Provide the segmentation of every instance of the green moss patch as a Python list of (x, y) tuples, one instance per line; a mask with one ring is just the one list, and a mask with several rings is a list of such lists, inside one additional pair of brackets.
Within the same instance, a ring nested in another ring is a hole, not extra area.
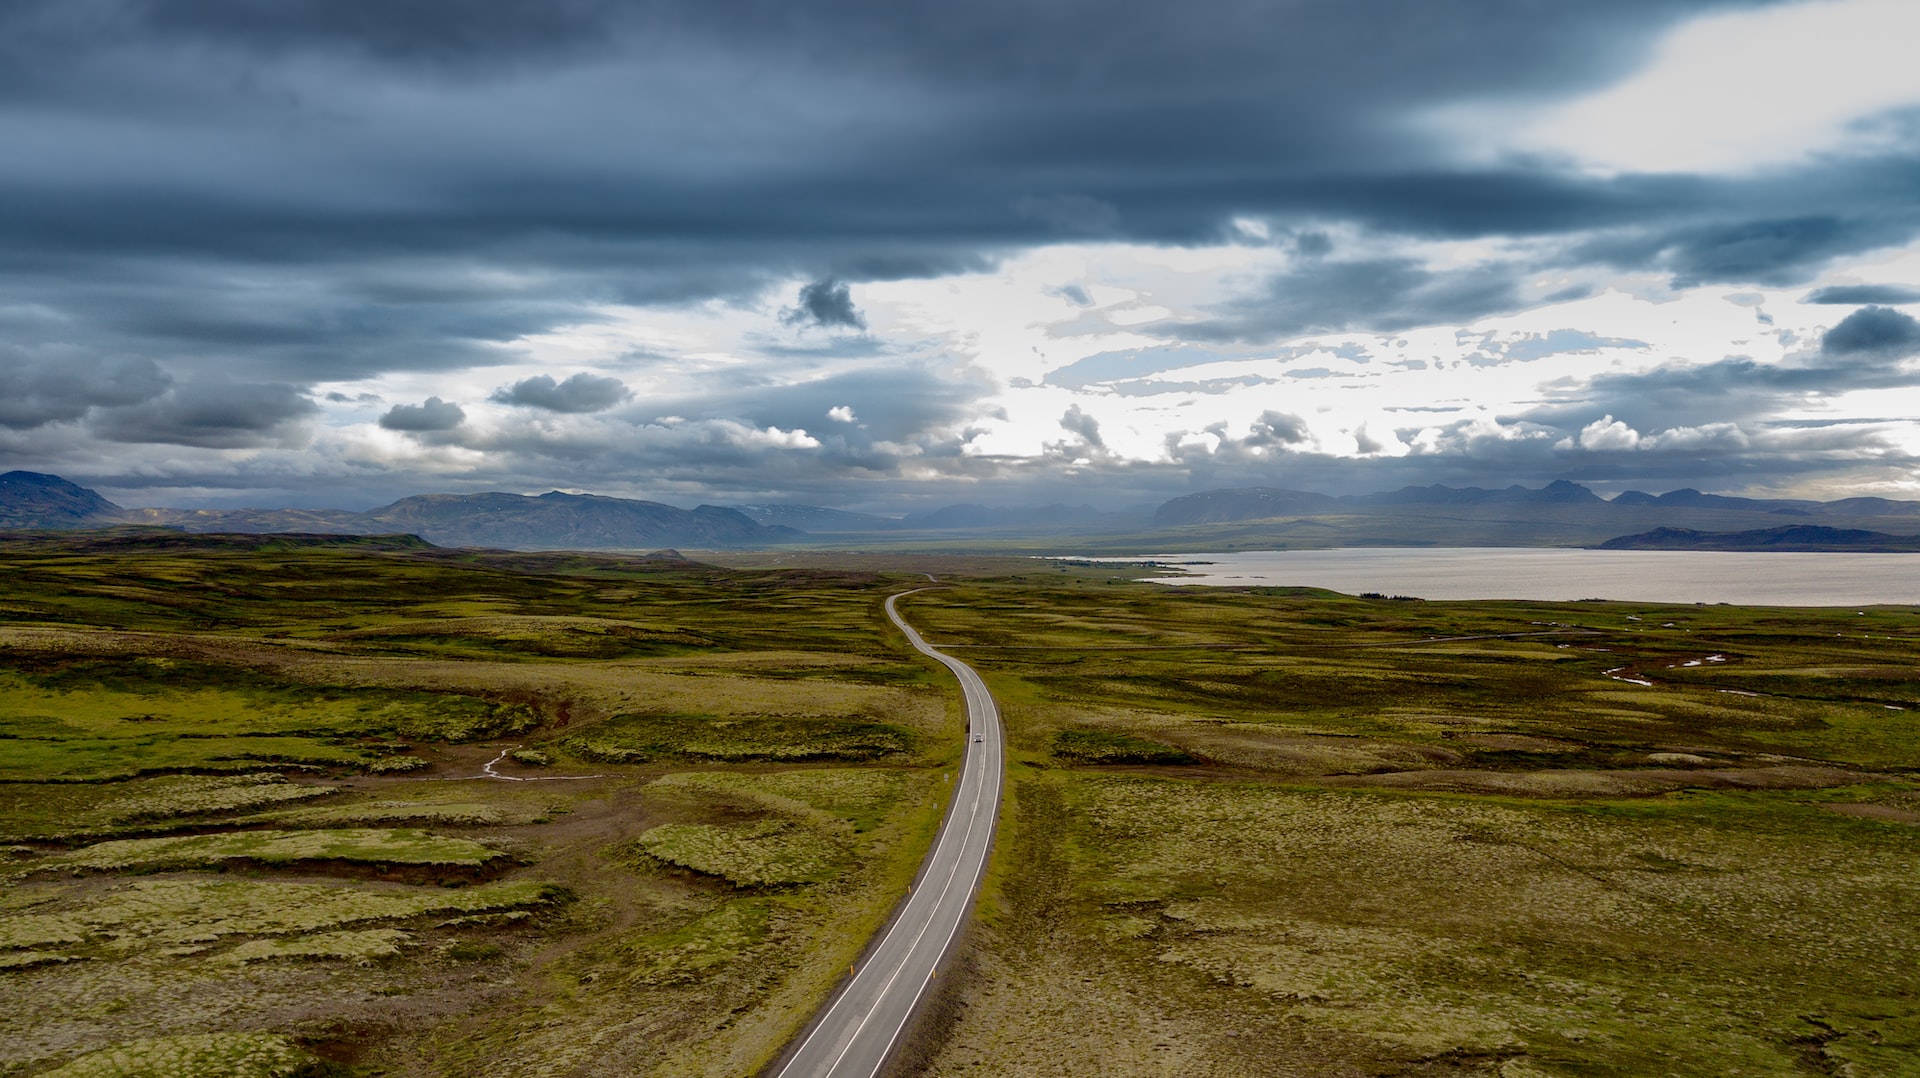
[(365, 930), (321, 933), (289, 939), (255, 940), (240, 944), (222, 956), (223, 961), (234, 964), (244, 964), (276, 959), (321, 959), (352, 960), (365, 963), (395, 957), (401, 953), (401, 946), (411, 938), (408, 933), (393, 929)]
[(668, 824), (651, 829), (639, 838), (640, 847), (649, 855), (662, 862), (723, 879), (739, 887), (777, 886), (815, 882), (828, 878), (846, 862), (846, 849), (831, 837), (805, 825), (775, 819), (744, 826), (697, 824)]
[(152, 1039), (121, 1044), (91, 1053), (48, 1073), (48, 1078), (292, 1078), (303, 1073), (320, 1073), (310, 1069), (320, 1062), (285, 1037), (261, 1033), (211, 1033)]
[(1094, 729), (1069, 729), (1060, 731), (1054, 738), (1053, 755), (1063, 760), (1087, 764), (1182, 765), (1196, 763), (1195, 757), (1179, 748), (1118, 731)]
[(76, 960), (75, 956), (59, 952), (35, 951), (0, 951), (0, 970), (18, 970), (47, 965), (61, 964)]
[(495, 805), (472, 802), (447, 802), (381, 800), (335, 805), (327, 805), (269, 812), (247, 818), (252, 822), (270, 822), (286, 825), (329, 828), (414, 822), (447, 826), (491, 826), (528, 822), (536, 816), (531, 812), (513, 813)]
[(358, 767), (376, 761), (378, 755), (347, 743), (355, 739), (397, 736), (415, 740), (466, 741), (522, 733), (538, 724), (538, 715), (524, 704), (458, 693), (400, 689), (310, 685), (281, 679), (254, 669), (164, 656), (69, 657), (45, 652), (13, 655), (10, 669), (0, 670), (0, 738), (8, 747), (0, 756), (0, 781), (98, 781), (168, 771), (257, 770), (263, 762)]
[(767, 900), (749, 898), (730, 901), (679, 930), (642, 939), (634, 949), (644, 960), (633, 976), (636, 981), (655, 986), (694, 983), (765, 945), (774, 934), (778, 908)]
[[(565, 896), (551, 886), (536, 882), (499, 882), (454, 889), (393, 886), (382, 888), (251, 880), (142, 879), (70, 908), (47, 912), (12, 912), (0, 919), (0, 954), (57, 946), (102, 946), (109, 952), (210, 944), (232, 936), (287, 936), (329, 931), (352, 925), (436, 915), (473, 915), (530, 909), (555, 904)], [(30, 885), (36, 890), (23, 897), (44, 899), (52, 894), (44, 885)]]
[(274, 865), (319, 861), (340, 861), (376, 865), (436, 866), (476, 869), (507, 856), (500, 851), (472, 840), (435, 835), (418, 829), (350, 828), (323, 830), (266, 830), (104, 842), (34, 862), (33, 870), (150, 871), (215, 867), (232, 860)]
[(722, 771), (673, 773), (649, 783), (649, 791), (681, 793), (736, 801), (764, 809), (816, 821), (842, 821), (858, 831), (873, 826), (908, 795), (909, 773), (875, 768), (836, 767), (799, 769), (768, 774), (746, 774)]
[(289, 783), (280, 773), (251, 773), (232, 775), (180, 775), (95, 785), (49, 784), (0, 784), (0, 839), (64, 839), (141, 829), (214, 816), (223, 816), (332, 795), (337, 786)]
[(372, 758), (364, 750), (323, 739), (288, 736), (186, 736), (154, 730), (130, 737), (18, 738), (0, 739), (0, 783), (56, 781), (65, 782), (101, 782), (169, 772), (256, 772), (265, 767), (290, 765), (311, 768), (360, 768)]

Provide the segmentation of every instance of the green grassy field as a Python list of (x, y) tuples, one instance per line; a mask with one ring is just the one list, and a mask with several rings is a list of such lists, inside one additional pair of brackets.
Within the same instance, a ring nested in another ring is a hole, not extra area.
[(1013, 755), (1005, 836), (977, 931), (907, 1069), (921, 1074), (1468, 1075), (1920, 1074), (1920, 754), (1920, 610), (1815, 611), (1609, 603), (1540, 604), (1373, 601), (1295, 590), (1159, 589), (1141, 584), (972, 582), (903, 601), (931, 641), (976, 665), (1003, 703)]
[(943, 586), (901, 601), (932, 642), (976, 665), (1002, 702), (1011, 751), (1008, 800), (981, 911), (894, 1071), (903, 1075), (1920, 1075), (1920, 610), (1812, 611), (1608, 603), (1418, 603), (1282, 589), (1167, 589), (1107, 567), (976, 557), (764, 555), (729, 568), (678, 561), (416, 550), (391, 543), (80, 540), (0, 543), (0, 981), (0, 1074), (753, 1075), (807, 1018), (902, 893), (931, 835), (961, 745), (957, 693), (885, 624), (881, 600), (938, 574)]
[(904, 889), (930, 836), (959, 743), (956, 706), (937, 677), (885, 628), (878, 606), (894, 584), (879, 572), (739, 572), (691, 563), (624, 558), (454, 553), (372, 542), (72, 540), (0, 543), (0, 877), (1, 1074), (144, 1075), (751, 1073), (797, 1031)]

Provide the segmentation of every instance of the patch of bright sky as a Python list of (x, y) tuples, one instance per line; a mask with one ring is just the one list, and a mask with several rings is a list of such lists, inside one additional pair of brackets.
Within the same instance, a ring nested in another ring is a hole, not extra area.
[[(380, 403), (328, 405), (332, 425), (370, 428), (386, 406), (440, 396), (466, 408), (470, 425), (600, 423), (612, 418), (535, 416), (487, 400), (494, 390), (525, 377), (589, 372), (621, 378), (636, 392), (625, 422), (696, 405), (703, 392), (751, 385), (774, 386), (907, 362), (927, 364), (950, 376), (984, 375), (987, 387), (960, 425), (970, 431), (968, 454), (1015, 457), (1100, 453), (1133, 460), (1166, 460), (1178, 445), (1218, 447), (1218, 429), (1238, 439), (1268, 410), (1301, 417), (1319, 451), (1353, 456), (1369, 441), (1384, 455), (1443, 445), (1435, 430), (1467, 423), (1487, 437), (1502, 436), (1489, 418), (1523, 411), (1550, 397), (1565, 402), (1593, 377), (1746, 356), (1763, 363), (1791, 362), (1853, 308), (1800, 303), (1813, 287), (1837, 283), (1920, 284), (1920, 245), (1851, 261), (1824, 280), (1788, 289), (1699, 288), (1675, 293), (1659, 277), (1616, 278), (1594, 295), (1457, 325), (1425, 327), (1394, 334), (1327, 334), (1254, 344), (1199, 344), (1172, 350), (1169, 369), (1092, 381), (1082, 388), (1045, 384), (1048, 374), (1092, 355), (1182, 345), (1175, 331), (1238, 297), (1260, 296), (1270, 275), (1300, 265), (1282, 244), (1177, 248), (1069, 243), (1022, 253), (987, 273), (853, 285), (853, 297), (869, 324), (865, 334), (791, 326), (781, 319), (800, 282), (769, 291), (758, 303), (684, 308), (608, 308), (592, 320), (515, 343), (512, 363), (453, 372), (399, 374), (326, 388), (377, 395)], [(1520, 361), (1504, 358), (1503, 349), (1560, 331), (1613, 339)], [(1408, 245), (1431, 265), (1512, 253), (1510, 248)], [(1826, 401), (1825, 417), (1886, 416), (1887, 395)], [(401, 436), (373, 429), (364, 451), (379, 457), (422, 452)], [(1101, 447), (1085, 447), (1061, 420), (1075, 406), (1098, 422)], [(818, 434), (847, 421), (829, 410), (808, 427)], [(790, 432), (764, 431), (767, 444), (806, 444)], [(1543, 295), (1567, 284), (1557, 275), (1534, 282)], [(884, 402), (859, 403), (861, 421)]]
[[(1602, 373), (1644, 371), (1675, 362), (1712, 362), (1734, 352), (1776, 362), (1788, 351), (1778, 332), (1785, 327), (1812, 333), (1839, 317), (1845, 308), (1798, 308), (1783, 294), (1761, 294), (1760, 307), (1726, 302), (1727, 288), (1699, 289), (1677, 297), (1655, 282), (1459, 326), (1431, 327), (1396, 335), (1334, 334), (1252, 348), (1235, 345), (1195, 353), (1193, 365), (1071, 389), (1043, 384), (1047, 373), (1090, 355), (1167, 345), (1150, 322), (1118, 326), (1099, 320), (1107, 306), (1164, 307), (1173, 321), (1190, 319), (1238, 291), (1257, 291), (1255, 269), (1284, 266), (1285, 256), (1237, 247), (1180, 250), (1175, 268), (1157, 263), (1154, 249), (1060, 248), (1011, 261), (994, 274), (887, 286), (912, 307), (912, 322), (924, 332), (947, 334), (946, 342), (1000, 378), (1004, 388), (992, 402), (1003, 417), (983, 421), (970, 449), (986, 455), (1032, 456), (1071, 438), (1059, 422), (1069, 406), (1095, 417), (1108, 452), (1135, 459), (1165, 459), (1169, 435), (1178, 440), (1220, 423), (1238, 437), (1267, 409), (1299, 415), (1312, 431), (1314, 445), (1329, 452), (1354, 453), (1360, 429), (1394, 452), (1393, 432), (1459, 421), (1540, 401), (1546, 381), (1582, 382)], [(1498, 346), (1566, 329), (1643, 342), (1647, 346), (1601, 346), (1521, 363), (1500, 361)], [(1078, 284), (1095, 300), (1091, 312), (1057, 297), (1062, 284)], [(1758, 318), (1771, 306), (1795, 308), (1772, 327)], [(862, 292), (873, 320), (881, 291)], [(1331, 350), (1359, 349), (1360, 362)], [(1207, 393), (1192, 386), (1217, 380)], [(1210, 251), (1222, 260), (1207, 267)]]
[(1920, 106), (1920, 63), (1914, 59), (1913, 42), (1920, 37), (1920, 4), (1910, 0), (1823, 0), (1706, 16), (1681, 25), (1660, 42), (1645, 66), (1617, 84), (1589, 96), (1549, 106), (1485, 103), (1447, 107), (1426, 119), (1447, 137), (1483, 156), (1518, 151), (1562, 158), (1599, 173), (1730, 173), (1794, 163), (1816, 154), (1860, 152), (1882, 146), (1895, 130), (1874, 122), (1897, 110)]

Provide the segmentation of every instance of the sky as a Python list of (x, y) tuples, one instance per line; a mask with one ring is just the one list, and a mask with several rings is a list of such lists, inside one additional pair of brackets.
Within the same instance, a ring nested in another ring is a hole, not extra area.
[(1204, 488), (1269, 485), (1347, 494), (1419, 484), (1501, 486), (1572, 478), (1597, 489), (1920, 498), (1920, 7), (1910, 0), (1610, 0), (1602, 5), (1506, 0), (978, 0), (963, 5), (854, 0), (8, 0), (0, 25), (0, 466), (66, 475), (127, 506), (373, 506), (425, 491), (583, 491), (684, 504), (793, 502), (893, 513), (952, 503), (1142, 505)]

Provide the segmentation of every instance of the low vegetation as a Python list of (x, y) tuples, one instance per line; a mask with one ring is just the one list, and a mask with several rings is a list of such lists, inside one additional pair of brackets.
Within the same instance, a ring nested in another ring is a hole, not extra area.
[(250, 830), (198, 835), (108, 841), (26, 862), (32, 872), (87, 871), (153, 871), (190, 868), (218, 868), (232, 861), (275, 867), (333, 861), (381, 867), (394, 866), (481, 869), (506, 856), (500, 850), (472, 840), (435, 835), (418, 829), (339, 828), (319, 830)]
[(657, 714), (616, 716), (586, 732), (564, 738), (556, 744), (562, 752), (586, 763), (644, 763), (656, 760), (743, 762), (863, 761), (905, 756), (911, 742), (909, 732), (885, 723), (803, 718), (733, 719), (710, 715)]
[(1194, 763), (1196, 758), (1181, 749), (1142, 737), (1107, 729), (1069, 729), (1058, 732), (1054, 739), (1053, 752), (1056, 757), (1071, 762), (1089, 764), (1138, 764), (1165, 765)]
[(909, 1063), (915, 1073), (1549, 1075), (1920, 1073), (1920, 923), (1908, 914), (1920, 892), (1920, 672), (1920, 610), (1771, 610), (1638, 604), (1406, 603), (1282, 589), (1203, 592), (1070, 580), (1041, 587), (982, 581), (906, 601), (928, 637), (974, 663), (1002, 701), (1013, 751), (1007, 824), (978, 927)]
[(319, 1061), (283, 1037), (263, 1034), (205, 1034), (142, 1040), (93, 1052), (49, 1073), (54, 1078), (252, 1078), (299, 1078), (303, 1075), (320, 1075), (325, 1072), (313, 1065)]
[(907, 649), (880, 614), (886, 594), (943, 580), (901, 604), (929, 638), (977, 666), (1002, 702), (1010, 746), (1008, 799), (980, 914), (898, 1064), (899, 1074), (1376, 1075), (1906, 1074), (1920, 1072), (1920, 921), (1920, 610), (1813, 611), (1640, 604), (1413, 603), (1289, 589), (1171, 590), (1129, 579), (1139, 568), (984, 558), (908, 564), (879, 555), (750, 569), (596, 556), (450, 552), (404, 546), (127, 540), (109, 548), (48, 539), (0, 552), (10, 586), (0, 623), (0, 978), (0, 1074), (414, 1075), (755, 1074), (804, 1023), (904, 893), (935, 826), (964, 737), (952, 681)]
[(47, 786), (35, 784), (0, 784), (0, 841), (71, 840), (128, 832), (163, 830), (194, 825), (195, 820), (328, 797), (340, 788), (331, 784), (290, 782), (280, 773), (245, 773), (231, 776), (176, 775), (108, 784)]
[(459, 554), (407, 546), (130, 539), (108, 546), (50, 539), (3, 551), (10, 589), (0, 616), (0, 982), (0, 1073), (99, 1075), (529, 1075), (576, 1071), (750, 1074), (802, 1025), (905, 888), (938, 819), (942, 771), (958, 759), (958, 718), (948, 692), (878, 619), (890, 582), (877, 573), (731, 571), (692, 563), (600, 557)]

